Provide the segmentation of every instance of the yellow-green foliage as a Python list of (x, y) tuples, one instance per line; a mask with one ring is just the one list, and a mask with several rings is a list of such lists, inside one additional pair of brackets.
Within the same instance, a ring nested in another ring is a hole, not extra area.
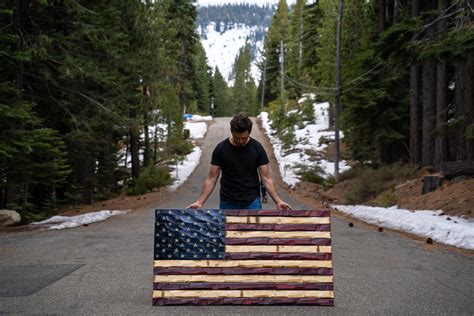
[(139, 179), (138, 179), (131, 184), (127, 190), (127, 195), (139, 195), (144, 194), (148, 192), (152, 192), (156, 188), (162, 187), (168, 185), (172, 183), (172, 179), (169, 173), (168, 167), (162, 167), (150, 166), (143, 171)]
[[(386, 190), (392, 188), (402, 180), (415, 174), (416, 169), (413, 165), (407, 164), (396, 163), (389, 165), (385, 165), (378, 168), (364, 167), (357, 168), (352, 171), (355, 176), (352, 181), (352, 183), (346, 195), (346, 203), (351, 204), (360, 204), (376, 196)], [(387, 203), (392, 198), (387, 197)]]

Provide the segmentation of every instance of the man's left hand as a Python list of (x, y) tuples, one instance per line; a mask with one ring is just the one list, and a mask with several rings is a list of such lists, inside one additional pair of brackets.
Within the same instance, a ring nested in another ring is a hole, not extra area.
[(291, 205), (283, 201), (282, 201), (277, 204), (277, 209), (280, 210), (291, 210), (293, 209)]

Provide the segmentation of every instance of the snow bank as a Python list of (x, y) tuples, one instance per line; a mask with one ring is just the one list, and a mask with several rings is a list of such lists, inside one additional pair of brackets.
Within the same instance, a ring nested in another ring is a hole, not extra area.
[[(328, 140), (334, 140), (334, 131), (326, 131), (329, 127), (329, 119), (328, 115), (329, 109), (329, 103), (313, 103), (315, 120), (314, 124), (307, 123), (305, 127), (299, 130), (295, 125), (295, 138), (296, 144), (292, 149), (297, 151), (285, 156), (282, 147), (282, 142), (275, 136), (271, 135), (275, 132), (271, 127), (271, 120), (269, 120), (267, 112), (261, 112), (259, 116), (262, 122), (262, 126), (272, 143), (275, 156), (279, 164), (280, 172), (285, 182), (289, 185), (293, 186), (300, 181), (296, 173), (298, 166), (306, 165), (307, 166), (318, 166), (324, 171), (320, 176), (327, 177), (333, 175), (334, 171), (334, 163), (320, 157), (315, 161), (311, 161), (312, 157), (305, 153), (305, 150), (311, 150), (317, 153), (322, 153), (326, 149), (327, 145), (319, 141), (323, 139)], [(339, 163), (340, 173), (351, 168), (346, 161), (342, 160)], [(302, 103), (308, 98), (315, 97), (309, 94), (298, 101)], [(342, 140), (343, 136), (341, 131), (340, 137)]]
[(194, 113), (190, 119), (192, 121), (198, 122), (207, 121), (212, 121), (212, 116), (203, 116), (195, 114)]
[(450, 216), (448, 221), (448, 216), (444, 215), (440, 215), (442, 211), (419, 210), (413, 211), (397, 208), (396, 206), (388, 208), (364, 206), (365, 205), (331, 205), (335, 209), (371, 224), (409, 233), (424, 237), (429, 237), (437, 242), (470, 250), (474, 250), (474, 221), (465, 219), (460, 217)]
[(185, 122), (184, 127), (184, 128), (189, 130), (190, 132), (190, 138), (193, 139), (199, 139), (204, 138), (205, 135), (207, 131), (207, 124), (204, 122)]
[(107, 210), (103, 210), (103, 211), (88, 213), (80, 215), (68, 217), (69, 216), (54, 216), (46, 220), (39, 222), (35, 222), (30, 225), (51, 225), (46, 229), (51, 230), (57, 230), (76, 227), (86, 224), (90, 224), (96, 222), (103, 221), (112, 216), (119, 215), (127, 214), (131, 210), (125, 211), (119, 211), (115, 210), (113, 211)]
[(171, 172), (171, 176), (175, 178), (175, 182), (167, 187), (170, 191), (174, 191), (186, 181), (192, 173), (199, 163), (201, 155), (202, 155), (202, 151), (200, 147), (194, 147), (193, 151), (189, 154), (188, 154), (184, 160), (179, 162), (175, 167), (176, 169)]

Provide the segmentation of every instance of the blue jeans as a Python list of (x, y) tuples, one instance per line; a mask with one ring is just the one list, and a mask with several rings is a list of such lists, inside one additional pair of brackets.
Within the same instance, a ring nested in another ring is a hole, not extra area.
[(240, 209), (257, 210), (261, 210), (262, 206), (261, 207), (261, 202), (260, 197), (257, 197), (254, 201), (249, 204), (236, 204), (228, 203), (220, 201), (219, 208), (220, 209)]

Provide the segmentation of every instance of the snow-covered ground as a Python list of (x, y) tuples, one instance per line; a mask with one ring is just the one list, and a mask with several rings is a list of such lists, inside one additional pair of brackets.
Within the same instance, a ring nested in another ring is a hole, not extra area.
[(413, 211), (393, 207), (387, 208), (358, 205), (332, 205), (332, 207), (342, 212), (371, 224), (409, 233), (424, 237), (430, 237), (434, 241), (441, 243), (466, 249), (474, 250), (474, 222), (470, 220), (458, 217), (442, 215), (442, 211), (421, 210)]
[(57, 230), (76, 227), (83, 225), (101, 221), (105, 220), (112, 216), (126, 214), (130, 211), (119, 211), (115, 210), (113, 211), (107, 210), (103, 210), (103, 211), (88, 213), (80, 215), (68, 217), (69, 216), (54, 216), (46, 220), (39, 222), (35, 222), (30, 225), (39, 225), (46, 228), (48, 230)]
[(171, 172), (171, 175), (175, 180), (173, 184), (167, 187), (170, 191), (174, 191), (186, 181), (199, 163), (202, 152), (201, 148), (196, 146), (191, 153), (187, 155), (183, 161), (179, 161), (175, 166), (175, 170)]
[[(294, 146), (291, 154), (285, 155), (282, 149), (282, 142), (277, 137), (272, 135), (274, 133), (267, 112), (262, 112), (259, 116), (262, 122), (262, 125), (273, 146), (274, 153), (279, 163), (280, 172), (284, 180), (288, 185), (293, 186), (300, 181), (296, 173), (299, 166), (311, 166), (316, 165), (320, 167), (324, 173), (320, 175), (326, 177), (334, 174), (334, 163), (324, 159), (319, 159), (315, 162), (310, 161), (311, 157), (304, 151), (309, 149), (317, 152), (321, 152), (325, 150), (327, 145), (319, 142), (322, 137), (328, 140), (334, 140), (334, 132), (330, 131), (326, 131), (329, 127), (328, 111), (329, 103), (314, 103), (315, 124), (306, 124), (305, 128), (299, 129), (295, 125), (295, 135), (296, 145)], [(342, 160), (339, 163), (339, 170), (342, 172), (350, 168), (346, 161)], [(341, 132), (340, 136), (341, 140), (343, 136)]]
[[(217, 66), (225, 79), (232, 84), (230, 77), (235, 59), (238, 53), (239, 49), (245, 45), (246, 38), (256, 31), (258, 27), (250, 27), (244, 24), (237, 24), (234, 28), (230, 29), (223, 33), (215, 32), (215, 23), (211, 23), (207, 26), (206, 33), (207, 39), (201, 39), (201, 42), (206, 52), (208, 63), (213, 70)], [(255, 62), (261, 58), (258, 54), (252, 64), (251, 69), (251, 75), (257, 83), (261, 75)], [(263, 47), (263, 42), (259, 40), (256, 44), (257, 52)]]
[[(279, 0), (198, 0), (197, 3), (200, 6), (220, 5), (229, 4), (256, 4), (261, 6), (268, 5), (274, 5), (278, 4)], [(287, 3), (289, 5), (293, 4), (297, 1), (295, 0), (288, 0)]]

